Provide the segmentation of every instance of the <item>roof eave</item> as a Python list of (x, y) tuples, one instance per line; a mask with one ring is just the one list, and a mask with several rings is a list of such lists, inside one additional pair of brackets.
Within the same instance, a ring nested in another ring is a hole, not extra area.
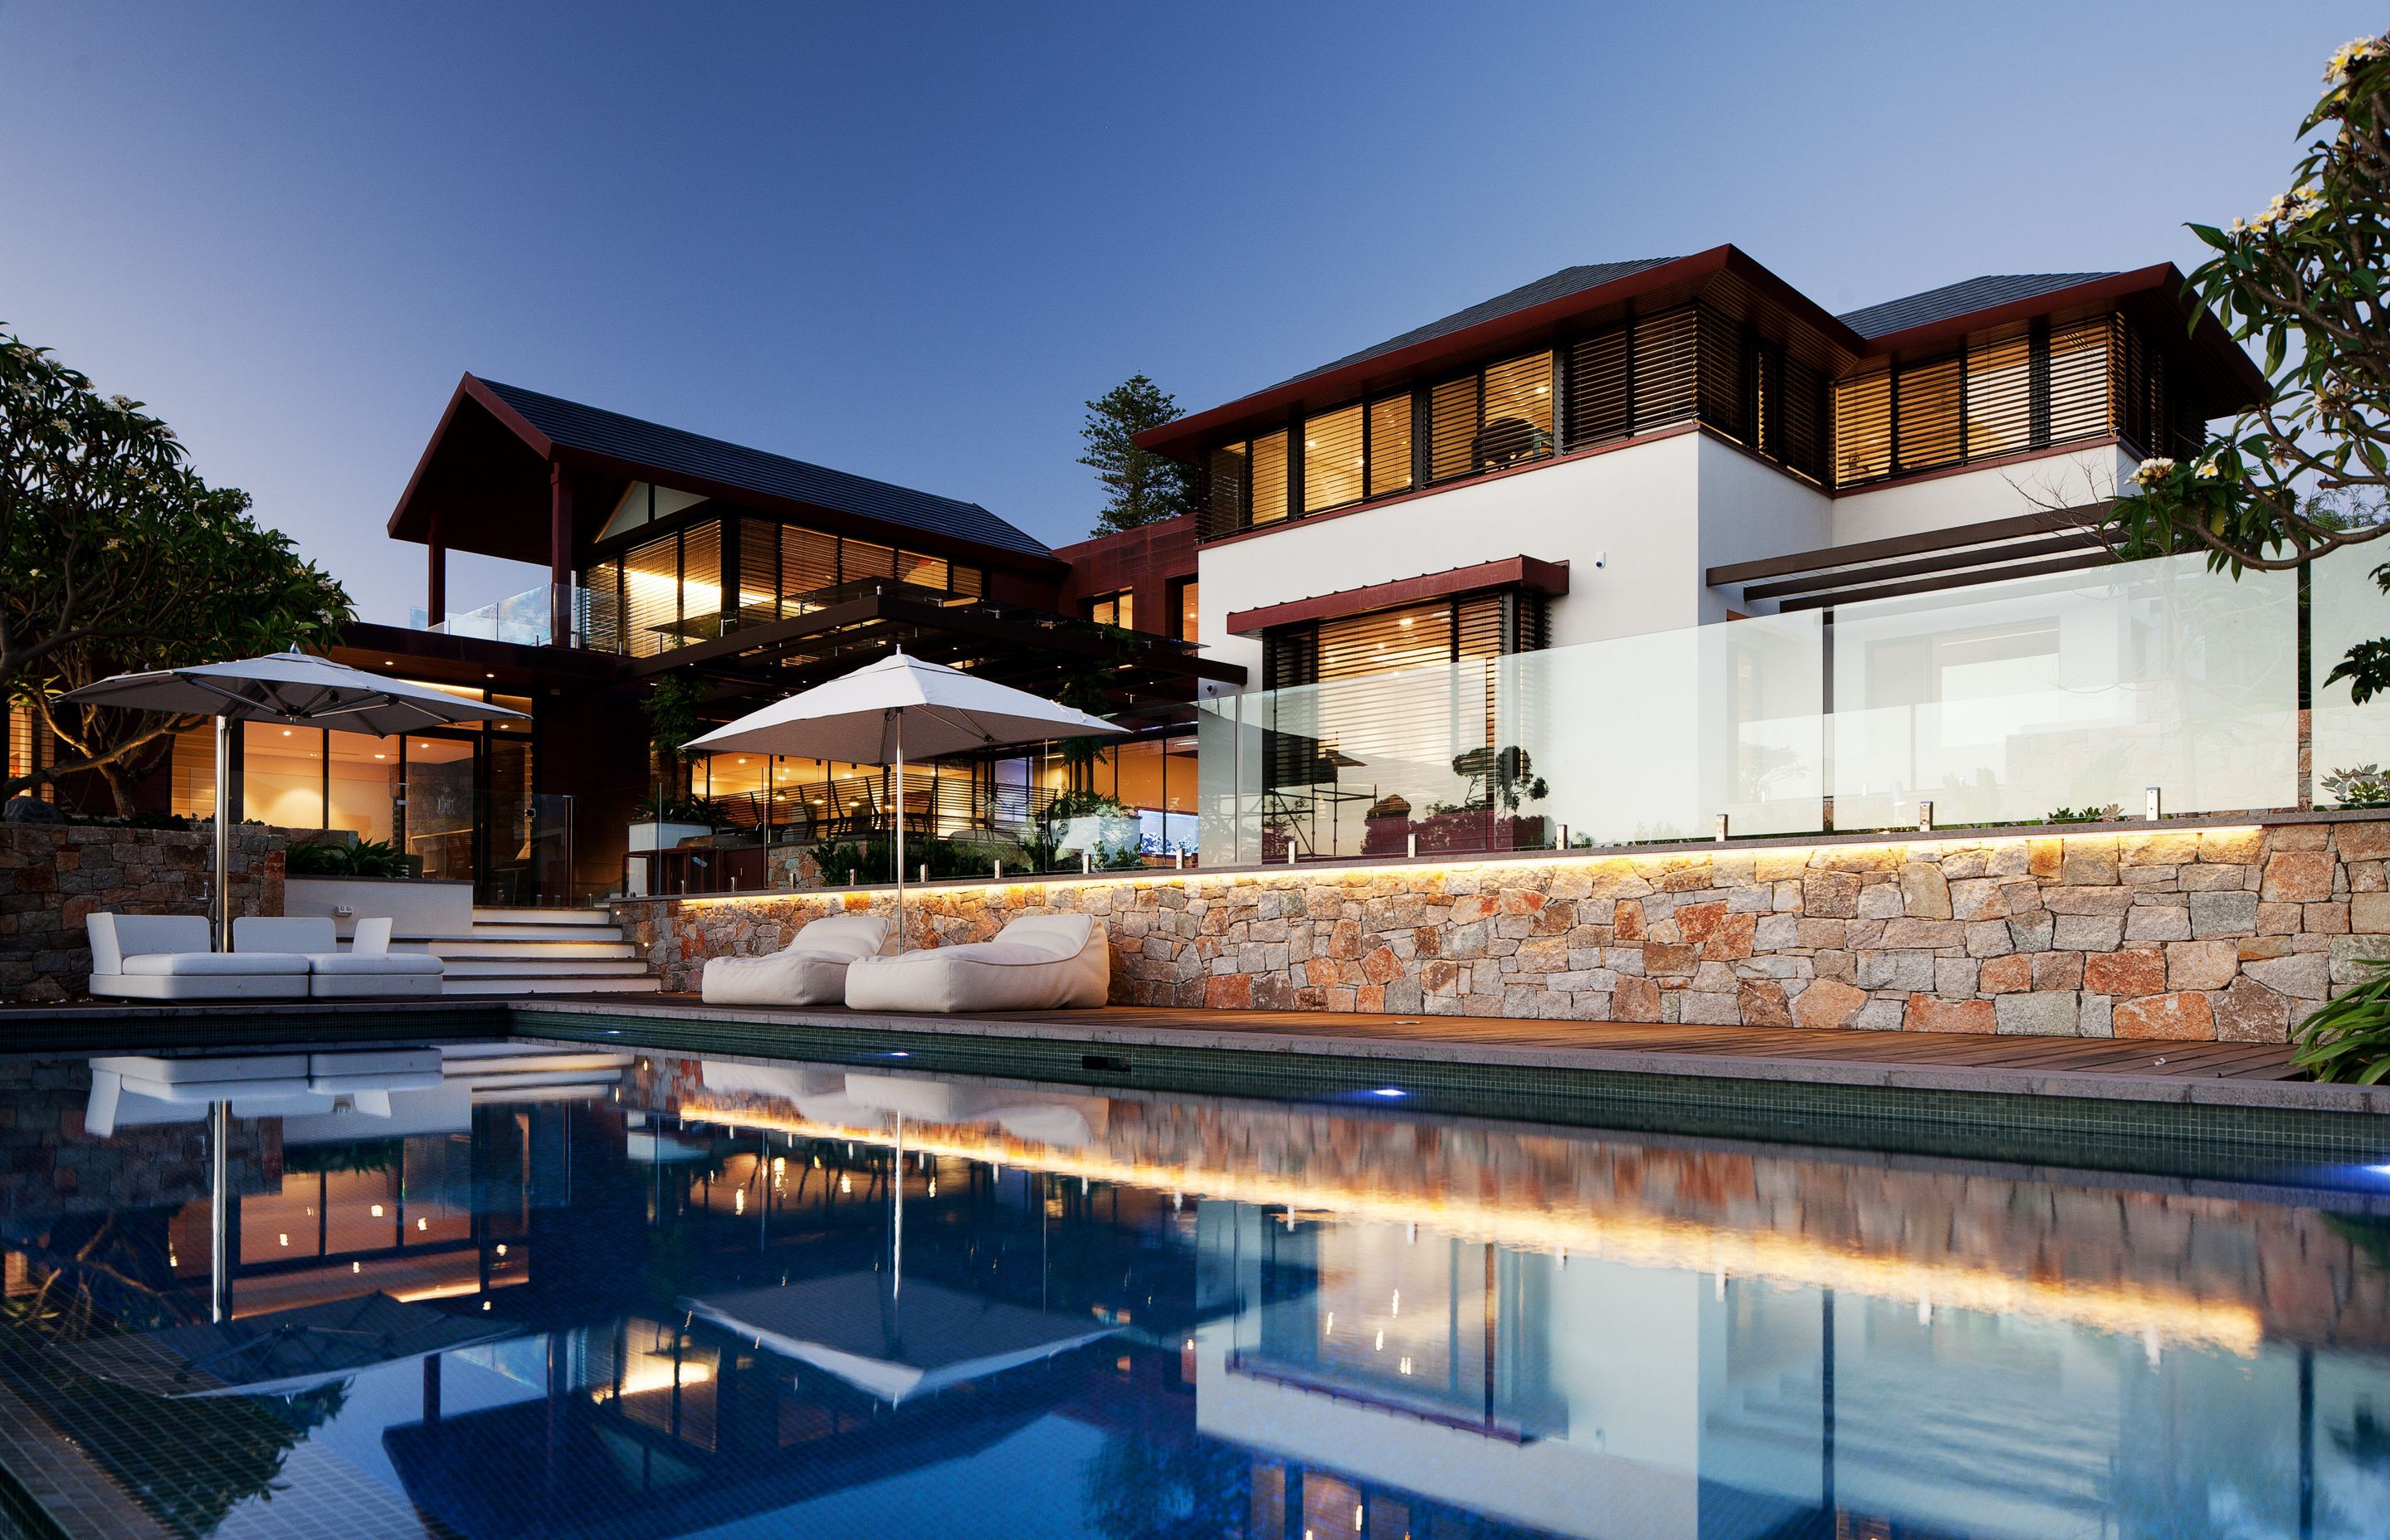
[(461, 408), (469, 399), (482, 406), (543, 458), (550, 457), (554, 446), (546, 436), (505, 404), (469, 371), (463, 373), (386, 524), (386, 535), (394, 540), (422, 544), (430, 540), (430, 515), (424, 514), (419, 530), (412, 515), (414, 501)]
[(1486, 350), (1510, 338), (1530, 335), (1586, 314), (1732, 267), (1833, 340), (1857, 353), (1863, 342), (1847, 326), (1732, 244), (1725, 244), (1630, 274), (1403, 348), (1317, 373), (1304, 376), (1141, 432), (1133, 440), (1142, 449), (1187, 459), (1196, 443), (1226, 429), (1307, 400), (1357, 390), (1373, 379), (1419, 369), (1442, 358)]

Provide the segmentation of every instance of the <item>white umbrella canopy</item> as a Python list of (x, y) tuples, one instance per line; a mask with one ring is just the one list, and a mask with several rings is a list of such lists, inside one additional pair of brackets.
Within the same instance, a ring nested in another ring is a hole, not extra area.
[(424, 686), (382, 677), (294, 649), (247, 660), (114, 675), (68, 693), (63, 699), (138, 710), (216, 717), (215, 767), (220, 815), (214, 819), (214, 910), (216, 946), (229, 951), (229, 818), (223, 815), (224, 789), (229, 785), (229, 730), (233, 720), (272, 721), (382, 737), (471, 720), (524, 720), (524, 713)]
[(899, 653), (765, 707), (689, 741), (685, 748), (707, 751), (736, 751), (893, 765), (898, 776), (898, 805), (893, 811), (896, 865), (897, 950), (903, 951), (904, 860), (902, 776), (905, 761), (1067, 737), (1123, 736), (1126, 730), (1093, 715), (961, 671)]

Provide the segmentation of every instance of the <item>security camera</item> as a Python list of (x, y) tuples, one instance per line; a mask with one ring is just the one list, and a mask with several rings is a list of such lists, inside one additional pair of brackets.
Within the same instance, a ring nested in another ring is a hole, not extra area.
[(1593, 558), (1593, 565), (1596, 570), (1600, 570), (1606, 568), (1607, 562), (1607, 551), (1603, 550), (1596, 553)]

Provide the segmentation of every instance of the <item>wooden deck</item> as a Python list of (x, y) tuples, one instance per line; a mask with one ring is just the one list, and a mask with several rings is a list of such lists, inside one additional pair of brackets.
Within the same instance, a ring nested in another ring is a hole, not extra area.
[(2390, 1090), (2315, 1084), (2292, 1067), (2285, 1045), (2040, 1037), (1132, 1007), (947, 1017), (854, 1012), (836, 1007), (771, 1008), (708, 1007), (691, 994), (636, 996), (544, 996), (514, 1002), (516, 1030), (536, 1037), (543, 1012), (706, 1024), (758, 1046), (732, 1051), (803, 1052), (772, 1037), (773, 1027), (855, 1028), (1108, 1045), (1334, 1055), (1399, 1061), (1531, 1065), (1582, 1071), (2281, 1108), (2390, 1114)]

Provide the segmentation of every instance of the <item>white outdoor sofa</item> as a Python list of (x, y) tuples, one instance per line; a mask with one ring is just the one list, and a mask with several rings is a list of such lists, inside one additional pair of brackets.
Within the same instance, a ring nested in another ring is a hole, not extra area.
[(427, 953), (392, 953), (388, 950), (393, 922), (388, 918), (357, 919), (351, 950), (340, 951), (334, 921), (327, 917), (241, 917), (233, 922), (235, 957), (254, 954), (272, 956), (298, 954), (308, 966), (308, 994), (315, 998), (434, 996), (442, 994), (444, 968), (441, 959)]
[[(392, 1096), (440, 1098), (444, 1088), (442, 1054), (436, 1047), (413, 1046), (303, 1052), (185, 1056), (131, 1055), (96, 1057), (90, 1060), (92, 1082), (84, 1118), (87, 1132), (105, 1138), (120, 1128), (203, 1121), (213, 1103), (225, 1102), (236, 1118), (328, 1119), (344, 1110), (388, 1121), (395, 1110)], [(469, 1093), (461, 1088), (446, 1101), (464, 1115), (457, 1128), (469, 1127)], [(399, 1123), (366, 1124), (355, 1136), (366, 1136)]]
[(944, 1013), (1100, 1007), (1108, 998), (1110, 952), (1104, 929), (1086, 915), (1024, 917), (1008, 923), (994, 940), (859, 960), (846, 973), (846, 1005), (854, 1009)]
[(844, 999), (849, 965), (879, 954), (887, 935), (887, 921), (865, 913), (847, 913), (818, 918), (803, 926), (782, 951), (759, 956), (712, 958), (703, 967), (700, 990), (704, 1003), (716, 1005), (795, 1006), (840, 1003)]
[(309, 991), (309, 960), (296, 954), (220, 953), (212, 949), (210, 922), (203, 917), (122, 915), (96, 911), (85, 918), (93, 957), (89, 989), (93, 995), (171, 1000), (305, 997)]

